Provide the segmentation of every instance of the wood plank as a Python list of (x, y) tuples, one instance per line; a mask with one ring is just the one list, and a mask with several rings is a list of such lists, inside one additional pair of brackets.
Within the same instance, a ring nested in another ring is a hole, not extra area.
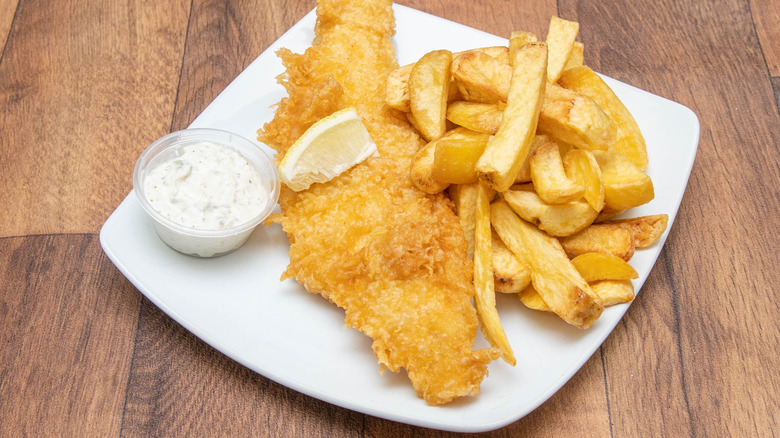
[[(3, 152), (0, 162), (0, 204), (5, 207), (4, 220), (0, 222), (0, 236), (71, 232), (95, 232), (130, 190), (133, 165), (139, 154), (150, 142), (169, 131), (179, 73), (190, 1), (141, 2), (89, 0), (75, 3), (53, 1), (20, 2), (0, 67), (0, 142)], [(30, 207), (47, 213), (30, 221)]]
[[(314, 1), (291, 2), (259, 6), (255, 3), (242, 0), (231, 1), (217, 0), (194, 1), (187, 39), (187, 50), (185, 54), (172, 130), (185, 129), (231, 81), (270, 45), (295, 23), (316, 6)], [(258, 120), (258, 129), (262, 122)]]
[(488, 0), (481, 0), (466, 2), (451, 2), (444, 0), (435, 1), (421, 0), (404, 0), (396, 2), (404, 5), (490, 33), (508, 39), (512, 31), (523, 30), (535, 33), (543, 40), (546, 36), (549, 25), (550, 17), (558, 14), (558, 8), (555, 1), (549, 0), (530, 2), (496, 2)]
[(40, 436), (55, 433), (60, 436), (115, 436), (119, 435), (141, 295), (116, 269), (102, 252), (96, 235), (62, 235), (9, 238), (0, 238), (0, 341), (0, 428), (5, 436)]
[(697, 158), (683, 203), (662, 255), (640, 296), (621, 324), (627, 329), (616, 332), (605, 347), (606, 368), (614, 435), (651, 435), (744, 436), (769, 435), (778, 422), (777, 411), (780, 379), (775, 371), (780, 361), (775, 353), (780, 345), (780, 333), (776, 316), (780, 311), (778, 301), (761, 298), (775, 290), (780, 277), (774, 263), (776, 251), (769, 242), (776, 242), (780, 220), (774, 212), (780, 210), (780, 195), (776, 181), (780, 180), (776, 141), (780, 124), (768, 71), (754, 32), (747, 0), (724, 0), (716, 2), (628, 2), (613, 5), (570, 1), (561, 2), (561, 9), (577, 15), (586, 47), (586, 61), (603, 73), (685, 104), (698, 114), (702, 130)]
[(751, 15), (763, 54), (767, 64), (769, 71), (772, 76), (780, 76), (780, 25), (780, 2), (773, 0), (750, 0)]
[(362, 415), (308, 397), (269, 380), (238, 364), (212, 348), (180, 326), (145, 299), (141, 310), (132, 371), (130, 376), (122, 432), (122, 436), (194, 436), (357, 437), (362, 436)]
[[(0, 4), (0, 54), (2, 54), (11, 27), (19, 0), (6, 0)], [(0, 55), (0, 62), (2, 62), (2, 58)]]

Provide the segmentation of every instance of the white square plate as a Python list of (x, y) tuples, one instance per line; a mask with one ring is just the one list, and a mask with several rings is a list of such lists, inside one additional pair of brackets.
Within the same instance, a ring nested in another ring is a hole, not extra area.
[[(483, 431), (497, 428), (520, 419), (554, 394), (598, 348), (627, 310), (628, 304), (608, 308), (592, 328), (583, 332), (548, 314), (528, 310), (513, 296), (498, 296), (500, 316), (518, 359), (514, 368), (499, 360), (491, 364), (479, 396), (432, 408), (416, 396), (405, 374), (380, 374), (367, 337), (355, 330), (344, 330), (343, 311), (317, 295), (309, 294), (293, 280), (278, 281), (288, 262), (288, 242), (279, 225), (258, 228), (244, 247), (229, 255), (214, 259), (200, 259), (182, 255), (166, 247), (155, 235), (151, 222), (131, 192), (101, 228), (100, 239), (103, 250), (121, 272), (153, 303), (194, 334), (239, 363), (275, 381), (316, 398), (363, 413), (410, 424), (452, 431)], [(695, 157), (699, 134), (698, 120), (690, 110), (678, 104), (611, 79), (605, 78), (636, 118), (647, 141), (650, 164), (648, 171), (655, 184), (655, 201), (631, 211), (631, 216), (668, 213), (671, 227), (681, 201)], [(209, 105), (190, 127), (222, 128), (255, 140), (256, 130), (273, 117), (273, 107), (285, 94), (274, 78), (284, 70), (274, 52), (282, 46), (300, 54), (310, 45), (316, 16), (313, 10), (264, 52)], [(429, 50), (445, 48), (454, 51), (477, 47), (507, 44), (507, 40), (396, 4), (397, 33), (395, 39), (400, 64), (411, 63)], [(654, 247), (638, 251), (631, 262), (641, 277), (634, 282), (637, 292), (645, 281), (666, 239), (666, 233)]]

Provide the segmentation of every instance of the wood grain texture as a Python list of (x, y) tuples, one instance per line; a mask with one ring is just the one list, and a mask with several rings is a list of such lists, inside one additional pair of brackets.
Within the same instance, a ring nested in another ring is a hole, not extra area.
[(0, 430), (4, 436), (39, 436), (53, 433), (59, 436), (117, 436), (121, 430), (125, 390), (129, 375), (140, 301), (139, 294), (102, 253), (95, 235), (0, 238), (0, 377)]
[[(155, 139), (169, 131), (180, 71), (189, 5), (189, 0), (139, 3), (86, 0), (75, 2), (51, 1), (19, 3), (0, 67), (0, 143), (3, 152), (0, 158), (0, 205), (19, 206), (5, 211), (0, 231), (3, 236), (69, 232), (96, 232), (114, 208), (132, 188), (132, 166), (142, 150)], [(47, 213), (30, 221), (29, 209)]]
[(780, 2), (769, 0), (750, 0), (751, 15), (767, 65), (771, 76), (780, 76)]
[[(95, 232), (130, 189), (131, 167), (143, 147), (162, 134), (187, 126), (238, 73), (314, 6), (314, 0), (257, 3), (244, 0), (69, 2), (13, 0), (0, 5), (0, 10), (0, 165), (0, 427), (4, 436), (40, 435), (53, 430), (64, 436), (244, 436), (449, 437), (455, 434), (404, 425), (339, 408), (292, 391), (236, 364), (189, 333), (142, 297), (101, 252)], [(636, 301), (601, 348), (565, 386), (538, 409), (511, 426), (475, 436), (499, 437), (522, 436), (774, 436), (780, 410), (780, 330), (775, 247), (780, 239), (779, 89), (777, 37), (778, 6), (770, 0), (550, 1), (543, 2), (404, 0), (403, 4), (501, 36), (519, 28), (545, 36), (551, 14), (580, 21), (586, 63), (605, 74), (686, 105), (698, 115), (702, 127), (699, 150), (686, 194), (662, 254)]]

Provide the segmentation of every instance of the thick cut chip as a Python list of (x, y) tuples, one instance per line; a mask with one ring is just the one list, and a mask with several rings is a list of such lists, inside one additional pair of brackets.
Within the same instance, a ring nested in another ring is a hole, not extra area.
[(632, 233), (628, 230), (617, 227), (608, 226), (603, 224), (594, 224), (575, 234), (570, 236), (561, 238), (560, 241), (563, 248), (569, 257), (575, 257), (581, 254), (593, 252), (599, 252), (614, 255), (626, 261), (631, 259), (635, 251), (634, 239)]
[(511, 252), (495, 233), (493, 233), (492, 247), (493, 251), (493, 268), (495, 288), (496, 292), (509, 293), (517, 293), (521, 291), (530, 284), (531, 269), (528, 263), (521, 259)]
[(441, 192), (449, 186), (449, 184), (440, 182), (433, 177), (433, 173), (436, 145), (436, 141), (428, 142), (416, 152), (412, 160), (410, 168), (410, 174), (412, 182), (418, 189), (426, 193), (433, 194)]
[(584, 149), (593, 150), (607, 150), (616, 138), (617, 129), (614, 123), (598, 105), (595, 101), (584, 95), (554, 84), (548, 84), (544, 101), (539, 118), (538, 126), (539, 130), (565, 142)]
[(572, 259), (572, 263), (588, 283), (601, 280), (628, 280), (638, 278), (638, 274), (634, 268), (621, 258), (610, 254), (593, 252), (579, 255)]
[(434, 158), (433, 178), (443, 183), (460, 184), (470, 184), (478, 181), (478, 177), (474, 169), (475, 164), (482, 154), (489, 138), (489, 134), (476, 132), (462, 127), (458, 127), (448, 132), (448, 134), (436, 141), (436, 146)]
[[(579, 66), (583, 65), (584, 61), (584, 44), (578, 41), (575, 41), (570, 55), (564, 68), (564, 72), (569, 69)], [(560, 76), (557, 82), (560, 83)]]
[(561, 204), (576, 201), (582, 198), (586, 189), (585, 185), (571, 179), (566, 175), (558, 146), (555, 142), (550, 142), (537, 148), (530, 158), (530, 168), (532, 181), (538, 196), (547, 204)]
[(536, 35), (530, 32), (524, 31), (513, 31), (510, 36), (509, 45), (509, 59), (511, 60), (515, 52), (520, 48), (526, 44), (530, 42), (536, 42), (538, 39)]
[(630, 280), (603, 280), (601, 281), (597, 281), (591, 284), (592, 289), (602, 300), (605, 307), (629, 302), (633, 300), (635, 295), (633, 284)]
[(481, 181), (478, 185), (476, 208), (475, 246), (474, 265), (474, 283), (476, 291), (474, 302), (485, 337), (492, 346), (501, 349), (501, 358), (513, 366), (517, 363), (513, 352), (499, 318), (496, 306), (492, 260), (492, 245), (490, 211), (490, 194), (492, 190)]
[(613, 220), (603, 223), (602, 226), (607, 227), (615, 227), (624, 229), (630, 232), (632, 236), (634, 244), (636, 248), (645, 248), (655, 243), (665, 232), (668, 225), (668, 215), (664, 214), (659, 214), (626, 219)]
[(481, 51), (462, 52), (452, 63), (452, 76), (464, 100), (475, 102), (494, 103), (501, 101), (506, 101), (512, 77), (512, 67)]
[(530, 309), (542, 311), (551, 312), (550, 308), (547, 304), (541, 297), (538, 292), (534, 289), (533, 285), (529, 285), (517, 294), (523, 304)]
[(578, 232), (589, 226), (598, 214), (586, 201), (580, 200), (562, 204), (546, 204), (534, 192), (526, 190), (509, 190), (502, 195), (506, 201), (519, 216), (525, 220), (537, 225), (539, 229), (557, 237), (569, 236)]
[(602, 171), (602, 179), (605, 191), (605, 205), (613, 210), (626, 210), (650, 202), (654, 197), (654, 189), (652, 181), (649, 176), (645, 173), (629, 159), (613, 150), (607, 151), (592, 151)]
[(550, 22), (546, 41), (549, 49), (548, 56), (548, 63), (547, 78), (550, 83), (555, 83), (558, 79), (571, 54), (579, 28), (579, 24), (577, 22), (565, 20), (552, 15)]
[(535, 136), (539, 114), (544, 98), (546, 78), (547, 49), (546, 43), (527, 43), (514, 54), (511, 84), (506, 107), (502, 121), (498, 131), (489, 141), (485, 151), (475, 167), (481, 179), (486, 182), (490, 187), (499, 192), (504, 192), (513, 184), (520, 169), (528, 156), (528, 152)]
[(495, 104), (463, 101), (456, 101), (448, 105), (447, 112), (447, 119), (451, 122), (474, 131), (490, 134), (495, 134), (499, 128), (503, 115), (503, 109), (500, 103)]
[(617, 128), (617, 134), (613, 146), (620, 153), (628, 158), (642, 170), (647, 169), (648, 159), (645, 140), (635, 119), (623, 103), (601, 77), (586, 66), (580, 66), (564, 71), (558, 81), (561, 86), (576, 91), (593, 99), (614, 122)]
[(478, 187), (478, 184), (468, 184), (450, 185), (449, 194), (455, 206), (455, 211), (458, 217), (461, 228), (468, 244), (467, 255), (469, 260), (473, 260), (475, 244), (474, 240), (476, 221), (475, 217)]
[(585, 188), (584, 197), (594, 210), (601, 212), (604, 207), (605, 201), (604, 202), (605, 195), (602, 180), (601, 170), (594, 156), (591, 152), (580, 149), (572, 149), (564, 155), (563, 162), (565, 172), (568, 177)]
[(425, 54), (414, 65), (411, 70), (408, 83), (410, 100), (410, 109), (416, 124), (424, 138), (430, 141), (441, 136), (446, 131), (446, 112), (449, 86), (451, 77), (450, 70), (452, 59), (452, 53), (446, 50), (436, 50)]
[(487, 46), (489, 47), (484, 47), (466, 50), (467, 51), (457, 52), (453, 54), (453, 62), (455, 62), (458, 58), (464, 54), (475, 52), (481, 52), (485, 54), (490, 56), (500, 62), (509, 65), (510, 63), (510, 52), (508, 46)]
[(530, 166), (530, 158), (538, 147), (555, 140), (553, 138), (545, 134), (536, 134), (529, 149), (528, 156), (521, 168), (515, 180), (515, 184), (527, 183), (532, 182)]
[(503, 199), (492, 204), (491, 213), (491, 220), (494, 228), (501, 239), (511, 251), (528, 262), (532, 271), (532, 284), (553, 312), (570, 324), (582, 329), (589, 328), (599, 317), (604, 309), (600, 298), (596, 296), (568, 258), (557, 239), (548, 235), (533, 225), (519, 218)]
[(388, 105), (403, 112), (410, 112), (409, 80), (410, 74), (414, 64), (408, 64), (392, 71), (387, 78), (385, 88), (385, 100)]

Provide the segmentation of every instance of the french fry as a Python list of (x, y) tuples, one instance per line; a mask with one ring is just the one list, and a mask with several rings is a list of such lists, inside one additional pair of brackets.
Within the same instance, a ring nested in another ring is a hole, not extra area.
[(579, 24), (577, 22), (565, 20), (552, 15), (550, 22), (546, 41), (549, 48), (547, 78), (548, 82), (555, 83), (558, 79), (571, 54), (579, 28)]
[(497, 103), (501, 101), (506, 101), (510, 85), (512, 73), (512, 67), (500, 61), (481, 51), (464, 52), (452, 62), (452, 75), (464, 100), (475, 102), (492, 103)]
[[(578, 41), (575, 41), (573, 46), (572, 51), (564, 67), (564, 72), (569, 69), (583, 65), (584, 61), (584, 44)], [(560, 76), (557, 82), (560, 83)]]
[(614, 255), (626, 261), (630, 260), (634, 254), (635, 250), (634, 238), (631, 232), (625, 229), (618, 227), (605, 226), (604, 224), (594, 224), (575, 234), (560, 239), (561, 244), (567, 255), (572, 258), (584, 253), (597, 252)]
[(603, 311), (602, 301), (592, 290), (569, 260), (557, 239), (548, 235), (531, 224), (520, 219), (503, 199), (493, 203), (491, 207), (491, 220), (494, 228), (501, 239), (511, 251), (528, 262), (532, 271), (532, 284), (553, 312), (570, 324), (583, 329), (588, 328), (596, 321)]
[(480, 182), (477, 187), (475, 242), (474, 269), (474, 281), (476, 292), (474, 302), (486, 340), (493, 346), (501, 350), (501, 358), (513, 366), (517, 363), (513, 352), (500, 321), (496, 307), (492, 260), (492, 245), (490, 211), (490, 189), (484, 183)]
[(411, 70), (408, 81), (410, 101), (410, 109), (418, 128), (425, 139), (431, 141), (443, 135), (446, 129), (446, 113), (448, 93), (451, 78), (450, 71), (452, 59), (452, 53), (446, 50), (435, 50), (425, 54), (414, 65)]
[(617, 129), (614, 123), (598, 105), (595, 101), (584, 95), (554, 84), (547, 84), (545, 99), (539, 117), (538, 128), (539, 130), (565, 142), (584, 149), (593, 150), (607, 150), (616, 138)]
[(586, 150), (578, 149), (572, 149), (564, 155), (563, 161), (563, 165), (566, 175), (578, 184), (585, 187), (584, 198), (594, 210), (601, 212), (605, 204), (605, 194), (602, 179), (601, 169), (592, 153)]
[(530, 32), (524, 31), (513, 31), (510, 36), (509, 43), (509, 60), (513, 59), (513, 56), (516, 50), (530, 42), (536, 42), (538, 39), (536, 35)]
[(624, 212), (624, 210), (617, 210), (609, 208), (605, 205), (602, 209), (594, 222), (595, 223), (602, 223), (613, 219), (618, 216)]
[(493, 233), (492, 246), (493, 253), (492, 257), (495, 288), (496, 292), (507, 293), (517, 293), (521, 291), (530, 284), (531, 270), (527, 262), (519, 258), (509, 250), (497, 234)]
[(592, 151), (602, 171), (602, 179), (605, 191), (605, 205), (613, 210), (624, 210), (648, 203), (654, 198), (654, 188), (651, 178), (646, 174), (629, 159), (613, 150), (607, 151)]
[(547, 304), (541, 297), (538, 292), (534, 289), (533, 285), (529, 285), (518, 293), (518, 297), (525, 306), (531, 309), (540, 311), (551, 312), (550, 308)]
[(600, 297), (605, 307), (629, 302), (633, 300), (635, 296), (633, 285), (630, 280), (604, 280), (593, 282), (591, 285), (592, 290)]
[(610, 254), (593, 252), (581, 254), (572, 259), (572, 263), (588, 283), (601, 280), (629, 280), (638, 278), (638, 274), (634, 268), (621, 258)]
[(613, 146), (620, 153), (628, 158), (638, 167), (643, 170), (647, 168), (648, 159), (645, 141), (637, 122), (623, 103), (601, 77), (586, 66), (581, 66), (564, 71), (558, 81), (561, 86), (576, 91), (593, 99), (614, 122), (617, 128), (617, 133)]
[(435, 153), (437, 141), (435, 140), (426, 144), (418, 150), (412, 160), (410, 168), (410, 176), (413, 184), (419, 189), (424, 192), (431, 194), (439, 193), (448, 187), (449, 183), (443, 183), (435, 179), (433, 176)]
[(476, 221), (475, 217), (477, 197), (478, 185), (474, 184), (451, 185), (449, 189), (449, 194), (455, 205), (455, 210), (468, 245), (467, 250), (467, 256), (469, 260), (473, 260), (475, 244), (474, 240)]
[(499, 103), (494, 104), (463, 101), (456, 101), (448, 105), (447, 112), (447, 119), (455, 124), (469, 129), (475, 131), (490, 134), (496, 133), (503, 117), (503, 109)]
[(408, 64), (391, 71), (386, 80), (385, 91), (385, 102), (390, 106), (404, 112), (411, 112), (410, 104), (409, 85), (409, 77), (414, 64)]
[(536, 192), (541, 200), (549, 204), (563, 204), (579, 200), (585, 193), (585, 185), (571, 179), (566, 175), (558, 146), (555, 142), (550, 142), (537, 148), (530, 158), (530, 168), (531, 176)]
[(459, 57), (466, 53), (477, 52), (481, 52), (488, 55), (504, 64), (510, 65), (510, 52), (508, 46), (490, 46), (486, 47), (482, 47), (454, 53), (453, 56), (453, 62)]
[(437, 140), (434, 156), (434, 165), (432, 173), (432, 177), (442, 183), (461, 184), (474, 183), (478, 181), (478, 177), (474, 169), (474, 165), (482, 154), (489, 138), (489, 134), (476, 132), (462, 127), (458, 127), (448, 132), (446, 136)]
[(615, 227), (624, 229), (630, 232), (632, 236), (635, 248), (645, 248), (650, 246), (656, 242), (665, 232), (668, 225), (668, 215), (664, 214), (659, 214), (626, 219), (612, 220), (601, 224), (605, 227)]
[(536, 134), (528, 151), (528, 157), (523, 164), (515, 180), (515, 184), (527, 183), (532, 181), (530, 166), (530, 158), (538, 147), (549, 142), (554, 141), (553, 138), (545, 134)]
[(503, 198), (520, 217), (527, 221), (537, 225), (539, 229), (557, 237), (569, 236), (582, 230), (590, 225), (598, 214), (584, 199), (563, 204), (545, 204), (535, 192), (523, 190), (509, 190), (503, 194)]
[(530, 147), (535, 135), (539, 112), (544, 99), (547, 52), (546, 43), (528, 43), (517, 51), (512, 61), (513, 71), (506, 107), (502, 121), (498, 131), (489, 141), (484, 153), (477, 163), (476, 168), (481, 180), (485, 181), (490, 187), (499, 192), (506, 191), (514, 182), (520, 169), (527, 158)]

